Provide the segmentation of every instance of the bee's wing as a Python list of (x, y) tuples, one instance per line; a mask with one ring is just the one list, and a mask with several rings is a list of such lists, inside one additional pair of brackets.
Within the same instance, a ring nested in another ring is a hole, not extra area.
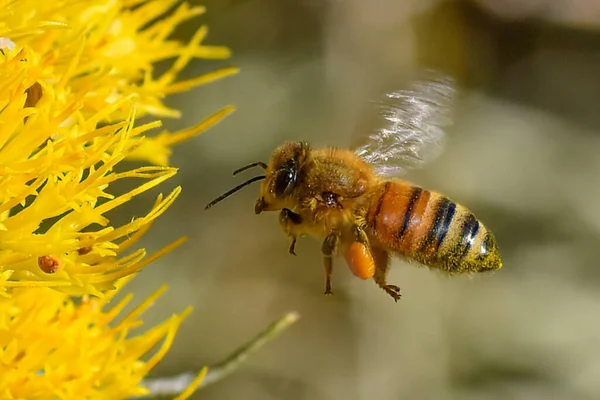
[(409, 169), (416, 169), (421, 167), (438, 157), (442, 152), (444, 144), (445, 129), (451, 124), (451, 109), (456, 91), (454, 82), (450, 77), (432, 72), (428, 72), (426, 77), (416, 81), (407, 89), (388, 93), (383, 100), (374, 102), (378, 105), (379, 113), (376, 131), (364, 139), (355, 149), (355, 153), (373, 166), (379, 175), (390, 177), (402, 175)]

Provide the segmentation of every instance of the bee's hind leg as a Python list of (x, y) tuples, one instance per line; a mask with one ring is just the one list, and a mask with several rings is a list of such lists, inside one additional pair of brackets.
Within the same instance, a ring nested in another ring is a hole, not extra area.
[(400, 291), (400, 287), (393, 285), (387, 283), (387, 275), (389, 267), (389, 253), (381, 248), (375, 247), (371, 248), (372, 253), (375, 263), (375, 273), (373, 278), (377, 285), (383, 289), (387, 293), (397, 302), (401, 297)]
[(322, 246), (322, 252), (324, 256), (324, 265), (326, 281), (325, 286), (325, 290), (324, 294), (329, 295), (333, 294), (331, 286), (331, 281), (333, 266), (333, 255), (335, 255), (339, 241), (339, 234), (335, 233), (330, 233), (324, 240)]

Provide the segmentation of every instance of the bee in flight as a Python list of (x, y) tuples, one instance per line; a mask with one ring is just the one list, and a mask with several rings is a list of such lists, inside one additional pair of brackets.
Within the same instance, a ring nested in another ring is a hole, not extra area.
[(401, 298), (400, 287), (386, 282), (391, 254), (451, 274), (466, 274), (500, 269), (502, 264), (493, 234), (468, 209), (437, 192), (428, 190), (400, 178), (407, 170), (421, 167), (441, 154), (445, 134), (444, 129), (450, 123), (449, 110), (455, 92), (452, 80), (436, 74), (415, 82), (411, 88), (391, 93), (379, 103), (381, 127), (351, 150), (336, 148), (314, 148), (302, 141), (287, 142), (274, 150), (268, 163), (256, 162), (236, 170), (234, 175), (253, 167), (263, 167), (265, 174), (253, 178), (234, 188), (211, 202), (206, 209), (253, 182), (262, 180), (260, 193), (255, 204), (256, 215), (266, 211), (279, 211), (279, 224), (291, 240), (289, 251), (293, 255), (297, 237), (308, 235), (322, 239), (325, 275), (325, 294), (332, 294), (331, 281), (334, 255), (342, 255), (353, 274), (362, 279), (371, 279), (397, 302)]

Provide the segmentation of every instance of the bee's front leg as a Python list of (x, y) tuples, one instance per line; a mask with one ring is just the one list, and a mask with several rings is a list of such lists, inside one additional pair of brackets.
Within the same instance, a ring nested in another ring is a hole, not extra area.
[(289, 249), (289, 254), (295, 255), (295, 245), (296, 243), (300, 225), (302, 224), (302, 217), (288, 209), (285, 208), (280, 211), (279, 218), (280, 225), (285, 233), (292, 239)]
[(331, 281), (333, 265), (333, 256), (336, 253), (340, 238), (339, 239), (339, 234), (334, 232), (329, 234), (324, 240), (322, 246), (322, 252), (324, 256), (324, 263), (326, 280), (325, 291), (324, 295), (329, 295), (333, 294), (331, 286)]

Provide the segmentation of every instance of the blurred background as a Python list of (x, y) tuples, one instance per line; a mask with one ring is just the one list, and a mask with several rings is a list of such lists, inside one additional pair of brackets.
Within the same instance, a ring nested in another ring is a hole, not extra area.
[[(234, 56), (229, 61), (197, 61), (184, 71), (185, 78), (232, 64), (241, 68), (241, 74), (167, 99), (169, 104), (183, 110), (183, 119), (165, 123), (172, 130), (192, 125), (229, 103), (238, 110), (215, 128), (176, 149), (171, 163), (181, 169), (177, 177), (158, 188), (162, 193), (179, 184), (184, 187), (180, 198), (146, 235), (143, 244), (154, 250), (185, 234), (191, 239), (183, 246), (150, 266), (128, 286), (142, 298), (166, 282), (171, 288), (145, 317), (149, 325), (192, 304), (195, 310), (184, 323), (169, 355), (153, 374), (170, 375), (218, 362), (285, 312), (295, 310), (302, 315), (298, 323), (259, 352), (232, 376), (199, 392), (194, 398), (211, 399), (361, 400), (366, 399), (600, 399), (600, 133), (600, 2), (593, 0), (482, 0), (476, 1), (404, 0), (204, 0), (208, 13), (177, 32), (180, 38), (189, 38), (201, 22), (210, 26), (207, 44), (231, 46)], [(348, 145), (368, 100), (406, 85), (416, 70), (435, 67), (460, 81), (460, 100), (444, 154), (425, 169), (412, 172), (408, 178), (429, 189), (439, 191), (470, 208), (496, 234), (505, 267), (494, 275), (449, 279), (435, 272), (394, 261), (388, 280), (402, 287), (403, 298), (397, 304), (372, 282), (355, 279), (340, 260), (334, 271), (334, 297), (323, 297), (324, 278), (319, 242), (309, 238), (298, 241), (296, 258), (288, 255), (288, 238), (278, 229), (277, 214), (253, 215), (258, 186), (251, 186), (205, 213), (204, 205), (244, 178), (230, 176), (233, 170), (252, 161), (266, 160), (275, 146), (288, 139), (308, 140), (316, 145)], [(127, 216), (151, 206), (152, 195), (120, 211)]]

